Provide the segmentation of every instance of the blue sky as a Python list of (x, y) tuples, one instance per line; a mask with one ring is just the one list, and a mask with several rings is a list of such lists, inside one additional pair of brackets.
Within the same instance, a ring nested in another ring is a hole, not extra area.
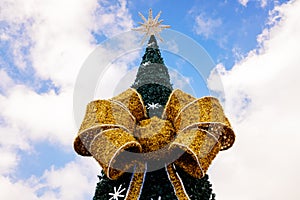
[[(299, 184), (300, 177), (294, 174), (300, 166), (299, 161), (295, 163), (293, 158), (299, 157), (296, 147), (300, 138), (296, 125), (299, 121), (299, 95), (295, 93), (299, 88), (298, 74), (300, 61), (298, 56), (300, 40), (299, 17), (300, 5), (299, 1), (242, 0), (209, 1), (199, 0), (184, 1), (174, 0), (157, 1), (135, 0), (94, 1), (72, 0), (39, 1), (5, 0), (0, 3), (0, 149), (1, 156), (0, 167), (0, 199), (18, 199), (21, 190), (24, 199), (91, 199), (95, 188), (100, 167), (90, 158), (81, 158), (72, 150), (72, 143), (78, 128), (74, 120), (73, 94), (79, 72), (89, 55), (100, 47), (105, 49), (100, 55), (106, 57), (105, 52), (118, 55), (117, 51), (106, 49), (100, 45), (114, 36), (120, 36), (134, 27), (141, 21), (138, 11), (147, 16), (150, 7), (155, 15), (161, 10), (164, 24), (171, 25), (172, 30), (182, 33), (201, 46), (211, 58), (214, 65), (209, 77), (200, 77), (193, 71), (194, 67), (178, 54), (162, 51), (165, 64), (173, 70), (174, 85), (183, 89), (191, 88), (197, 97), (208, 95), (208, 89), (222, 93), (222, 99), (225, 110), (231, 120), (237, 135), (237, 141), (232, 150), (225, 152), (215, 160), (209, 172), (217, 198), (222, 200), (249, 199), (299, 199), (300, 193), (293, 185)], [(143, 48), (121, 56), (110, 65), (103, 76), (99, 78), (94, 98), (102, 97), (107, 98), (112, 96), (117, 87), (130, 85), (136, 69), (144, 52)], [(131, 41), (121, 41), (120, 49), (128, 49)], [(176, 46), (176, 40), (169, 41), (166, 37), (166, 46)], [(215, 84), (219, 77), (222, 81), (222, 88)], [(285, 172), (283, 176), (277, 177), (278, 171)], [(257, 183), (260, 178), (267, 184)], [(278, 156), (282, 159), (278, 165)], [(278, 146), (284, 147), (278, 151)], [(282, 193), (291, 195), (286, 197)], [(283, 186), (288, 181), (292, 181)]]
[[(153, 5), (154, 14), (155, 13), (162, 9), (165, 22), (171, 25), (173, 29), (188, 35), (204, 46), (215, 62), (220, 62), (225, 63), (226, 67), (231, 68), (236, 59), (236, 55), (232, 52), (234, 48), (241, 57), (257, 46), (256, 36), (261, 33), (263, 29), (267, 27), (269, 11), (273, 9), (275, 3), (271, 1), (266, 5), (263, 8), (260, 1), (249, 1), (248, 6), (243, 6), (237, 1), (203, 1), (199, 0), (188, 3), (181, 1), (176, 2), (176, 7), (172, 1), (158, 1), (155, 3), (149, 2), (142, 6), (135, 1), (131, 1), (129, 4), (129, 8), (136, 12), (146, 10)], [(135, 22), (140, 21), (138, 16), (134, 14), (133, 18)], [(196, 19), (201, 19), (202, 24)], [(280, 4), (279, 2), (275, 4)]]

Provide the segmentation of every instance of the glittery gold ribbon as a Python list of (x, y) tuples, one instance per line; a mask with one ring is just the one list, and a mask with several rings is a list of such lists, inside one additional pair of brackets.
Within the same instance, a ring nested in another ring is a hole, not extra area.
[[(175, 169), (175, 165), (179, 167), (192, 176), (196, 178), (200, 178), (204, 176), (210, 164), (220, 150), (225, 150), (231, 147), (234, 142), (235, 136), (230, 124), (223, 111), (222, 107), (217, 99), (213, 97), (205, 97), (197, 99), (179, 90), (174, 90), (170, 96), (161, 118), (156, 117), (148, 118), (146, 112), (141, 96), (133, 89), (129, 89), (119, 95), (109, 100), (97, 100), (92, 102), (87, 105), (86, 113), (78, 134), (74, 142), (74, 148), (77, 153), (83, 156), (93, 156), (101, 166), (109, 179), (117, 179), (125, 172), (132, 169), (145, 169), (144, 163), (149, 163), (157, 161), (168, 163), (166, 169), (177, 196), (181, 200), (189, 198), (185, 191), (183, 184)], [(142, 188), (142, 184), (146, 171), (133, 171), (134, 177), (130, 185), (129, 192), (126, 199), (138, 199), (140, 193)], [(175, 152), (182, 152), (171, 164), (168, 158)], [(135, 157), (128, 156), (128, 152), (142, 154), (142, 159), (135, 159)]]

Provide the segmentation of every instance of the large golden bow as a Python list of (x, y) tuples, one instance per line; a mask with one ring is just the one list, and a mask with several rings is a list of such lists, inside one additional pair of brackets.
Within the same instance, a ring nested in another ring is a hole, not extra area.
[[(166, 163), (166, 167), (170, 180), (174, 187), (176, 194), (179, 199), (189, 199), (180, 180), (175, 171), (175, 165), (183, 169), (183, 170), (194, 177), (199, 178), (203, 177), (212, 161), (219, 151), (230, 148), (234, 142), (235, 136), (230, 124), (224, 113), (219, 101), (213, 97), (205, 97), (198, 99), (177, 89), (172, 92), (166, 105), (163, 114), (161, 118), (156, 117), (148, 118), (146, 110), (141, 97), (135, 89), (129, 89), (119, 95), (109, 100), (96, 100), (88, 104), (85, 116), (74, 143), (74, 148), (77, 153), (83, 156), (92, 156), (96, 159), (103, 169), (108, 178), (113, 179), (117, 179), (125, 172), (132, 169), (135, 169), (133, 178), (126, 199), (137, 199), (140, 193), (144, 175), (147, 171), (147, 165), (154, 165), (158, 163)], [(140, 154), (142, 156), (131, 156)]]

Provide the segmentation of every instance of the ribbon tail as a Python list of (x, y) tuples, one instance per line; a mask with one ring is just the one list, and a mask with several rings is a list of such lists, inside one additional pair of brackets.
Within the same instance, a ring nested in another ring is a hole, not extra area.
[(146, 162), (143, 166), (143, 164), (138, 164), (135, 168), (134, 173), (131, 180), (129, 188), (126, 195), (125, 200), (138, 200), (142, 191), (143, 184), (144, 182), (147, 169), (147, 165)]
[(190, 200), (190, 199), (186, 191), (185, 190), (183, 183), (180, 177), (176, 171), (175, 168), (174, 164), (169, 164), (166, 168), (169, 179), (174, 189), (176, 195), (178, 199), (179, 200)]

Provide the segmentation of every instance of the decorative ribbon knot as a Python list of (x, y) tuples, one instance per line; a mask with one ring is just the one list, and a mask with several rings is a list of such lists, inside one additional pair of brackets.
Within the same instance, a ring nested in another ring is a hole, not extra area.
[(129, 89), (119, 95), (108, 100), (99, 100), (93, 101), (87, 105), (86, 113), (78, 134), (74, 142), (74, 148), (77, 153), (83, 156), (93, 156), (101, 166), (109, 179), (117, 179), (125, 172), (133, 172), (134, 174), (126, 199), (137, 199), (141, 191), (140, 192), (145, 172), (166, 167), (171, 182), (179, 199), (189, 199), (180, 180), (177, 176), (175, 166), (179, 167), (192, 176), (196, 178), (200, 178), (204, 176), (210, 164), (220, 150), (224, 150), (229, 148), (234, 144), (235, 136), (230, 124), (224, 113), (219, 101), (213, 97), (205, 97), (198, 99), (177, 89), (172, 92), (162, 114), (161, 118), (156, 117), (148, 118), (146, 110), (141, 97), (135, 89)]

